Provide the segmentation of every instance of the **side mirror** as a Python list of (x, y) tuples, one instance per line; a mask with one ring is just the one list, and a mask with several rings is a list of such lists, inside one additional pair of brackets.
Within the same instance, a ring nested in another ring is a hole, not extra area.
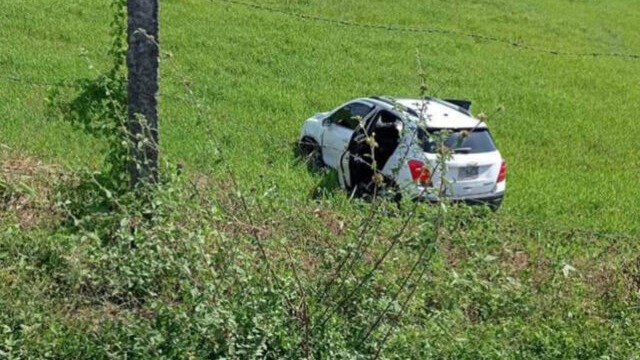
[(322, 120), (322, 125), (325, 126), (325, 127), (330, 125), (331, 124), (332, 124), (330, 117), (327, 117)]

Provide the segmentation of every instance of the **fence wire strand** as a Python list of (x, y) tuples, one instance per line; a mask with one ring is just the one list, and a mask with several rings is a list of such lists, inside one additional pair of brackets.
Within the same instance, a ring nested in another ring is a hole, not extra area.
[(501, 38), (496, 36), (441, 28), (429, 27), (411, 27), (387, 24), (364, 23), (341, 19), (336, 19), (315, 15), (306, 14), (289, 11), (280, 8), (254, 3), (236, 0), (212, 0), (221, 3), (230, 4), (267, 12), (273, 13), (305, 21), (312, 21), (347, 27), (353, 27), (367, 29), (372, 29), (393, 32), (400, 32), (422, 34), (432, 34), (455, 37), (464, 37), (482, 41), (497, 43), (509, 46), (518, 49), (533, 52), (556, 56), (577, 57), (602, 57), (621, 58), (635, 60), (640, 60), (640, 54), (625, 53), (617, 52), (605, 52), (591, 51), (577, 52), (555, 49), (547, 49), (528, 45), (518, 41)]

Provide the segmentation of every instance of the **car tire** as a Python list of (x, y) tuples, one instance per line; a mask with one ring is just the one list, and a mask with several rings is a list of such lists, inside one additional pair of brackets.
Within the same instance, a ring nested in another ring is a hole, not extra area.
[(320, 169), (326, 167), (322, 159), (322, 155), (321, 146), (312, 138), (308, 137), (304, 137), (299, 141), (298, 148), (299, 154), (311, 168)]
[(492, 199), (491, 201), (487, 202), (487, 204), (491, 211), (496, 212), (499, 210), (503, 201), (503, 197), (498, 197), (500, 198)]

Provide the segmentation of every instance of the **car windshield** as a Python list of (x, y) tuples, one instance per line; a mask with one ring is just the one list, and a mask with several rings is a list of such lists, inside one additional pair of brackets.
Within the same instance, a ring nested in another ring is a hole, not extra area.
[(469, 154), (491, 152), (497, 150), (488, 129), (483, 129), (430, 129), (426, 130), (422, 129), (419, 130), (419, 140), (424, 151), (428, 153), (436, 153), (436, 147), (435, 140), (437, 134), (444, 131), (448, 132), (449, 134), (443, 144), (452, 149), (457, 153), (467, 153)]

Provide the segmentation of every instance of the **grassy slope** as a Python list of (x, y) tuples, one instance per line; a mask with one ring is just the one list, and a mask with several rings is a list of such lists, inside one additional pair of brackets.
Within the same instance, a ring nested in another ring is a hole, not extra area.
[[(172, 160), (183, 159), (193, 171), (224, 171), (212, 146), (219, 146), (237, 172), (241, 186), (262, 191), (277, 185), (268, 214), (254, 220), (272, 231), (269, 238), (299, 240), (300, 259), (314, 251), (322, 254), (332, 247), (316, 243), (318, 232), (329, 232), (331, 223), (342, 222), (352, 231), (368, 208), (347, 202), (339, 190), (319, 206), (309, 200), (308, 193), (322, 179), (294, 162), (291, 151), (302, 118), (351, 97), (377, 93), (396, 95), (416, 94), (416, 51), (421, 53), (436, 95), (474, 98), (476, 111), (490, 111), (503, 104), (508, 111), (491, 122), (497, 141), (510, 164), (509, 195), (500, 216), (531, 223), (532, 230), (501, 221), (462, 228), (452, 227), (432, 261), (433, 271), (411, 308), (416, 323), (390, 342), (389, 355), (493, 357), (521, 356), (556, 358), (630, 354), (637, 350), (638, 243), (627, 237), (619, 241), (577, 232), (552, 231), (558, 225), (637, 234), (635, 176), (640, 168), (635, 143), (633, 99), (637, 98), (640, 62), (603, 58), (562, 58), (522, 51), (501, 45), (448, 36), (395, 33), (306, 22), (281, 15), (213, 1), (184, 0), (163, 4), (163, 46), (175, 56), (163, 61), (162, 140)], [(0, 112), (0, 142), (45, 158), (72, 163), (95, 163), (100, 160), (95, 141), (43, 116), (45, 88), (8, 79), (13, 76), (44, 83), (92, 75), (78, 51), (86, 47), (97, 67), (106, 65), (108, 6), (93, 0), (93, 8), (52, 0), (43, 9), (25, 0), (5, 4), (0, 19)], [(576, 51), (588, 50), (634, 52), (640, 45), (629, 2), (557, 2), (470, 1), (463, 4), (353, 1), (346, 7), (337, 1), (270, 2), (294, 11), (362, 22), (441, 27), (518, 39), (530, 45)], [(130, 344), (130, 337), (110, 338), (110, 328), (93, 336), (94, 324), (66, 306), (66, 288), (54, 297), (58, 270), (64, 278), (75, 275), (68, 268), (85, 270), (80, 265), (65, 263), (69, 253), (83, 252), (71, 239), (27, 234), (28, 242), (4, 228), (0, 245), (0, 308), (13, 309), (9, 317), (27, 325), (52, 323), (51, 328), (26, 327), (24, 338), (38, 343), (57, 338), (69, 315), (81, 349), (84, 335), (98, 347), (103, 343)], [(394, 282), (408, 264), (394, 258), (377, 279), (385, 284)], [(184, 81), (191, 83), (206, 110), (202, 120), (185, 97)], [(189, 315), (175, 337), (186, 336), (197, 317)], [(145, 313), (131, 315), (131, 324), (147, 326)], [(310, 282), (328, 275), (323, 271), (308, 271)], [(100, 307), (88, 310), (87, 319), (102, 314)], [(401, 219), (384, 219), (387, 230)], [(142, 342), (153, 337), (141, 330)], [(215, 138), (210, 138), (209, 129), (215, 128)], [(193, 220), (201, 227), (210, 222)], [(359, 214), (349, 220), (349, 211)], [(53, 270), (41, 268), (50, 262)]]
[[(219, 143), (246, 183), (277, 183), (285, 196), (300, 197), (318, 180), (293, 164), (290, 145), (296, 138), (301, 119), (353, 97), (372, 94), (415, 95), (417, 85), (415, 53), (419, 50), (435, 95), (473, 98), (475, 111), (491, 112), (501, 104), (508, 111), (491, 122), (495, 137), (510, 166), (509, 192), (503, 213), (518, 220), (637, 233), (636, 211), (640, 188), (633, 185), (640, 168), (635, 130), (640, 62), (611, 58), (554, 57), (463, 37), (392, 32), (304, 21), (279, 14), (216, 1), (187, 0), (163, 4), (163, 47), (175, 56), (163, 64), (162, 126), (164, 145), (173, 160), (182, 159), (198, 170), (212, 167), (207, 127), (215, 128)], [(96, 67), (104, 66), (109, 8), (100, 2), (80, 5), (54, 0), (43, 6), (21, 1), (7, 3), (0, 19), (2, 39), (0, 60), (1, 106), (4, 119), (0, 127), (3, 143), (73, 163), (98, 161), (90, 140), (78, 133), (70, 133), (66, 125), (46, 120), (42, 100), (46, 88), (9, 80), (14, 76), (42, 83), (81, 77), (93, 73), (78, 54), (81, 47), (87, 48)], [(418, 2), (352, 1), (347, 7), (336, 1), (277, 2), (261, 2), (296, 12), (366, 23), (449, 29), (515, 39), (532, 46), (581, 52), (638, 52), (640, 41), (627, 0), (606, 3), (561, 1), (512, 2), (508, 1), (468, 1), (462, 4), (434, 1)], [(207, 126), (197, 121), (192, 105), (183, 100), (185, 78), (192, 83), (207, 110)]]

